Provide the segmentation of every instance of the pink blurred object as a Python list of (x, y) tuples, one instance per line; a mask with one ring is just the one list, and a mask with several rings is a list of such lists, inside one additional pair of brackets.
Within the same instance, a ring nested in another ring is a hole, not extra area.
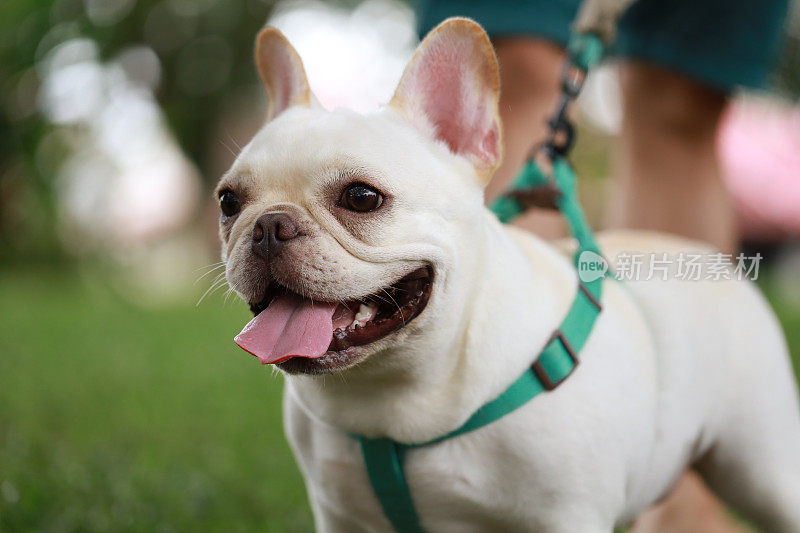
[(739, 214), (742, 237), (760, 240), (772, 240), (790, 235), (800, 235), (800, 107), (754, 98), (736, 101), (729, 109), (723, 119), (717, 142), (724, 180), (732, 194)]

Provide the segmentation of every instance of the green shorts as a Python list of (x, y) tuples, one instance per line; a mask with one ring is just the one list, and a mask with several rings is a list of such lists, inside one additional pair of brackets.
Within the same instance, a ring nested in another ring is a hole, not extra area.
[[(617, 40), (612, 49), (613, 54), (659, 64), (727, 93), (737, 86), (760, 88), (765, 85), (781, 44), (788, 0), (637, 0), (620, 20)], [(444, 19), (451, 16), (466, 16), (479, 22), (492, 38), (514, 36), (533, 36), (547, 39), (563, 45), (568, 41), (570, 28), (581, 0), (506, 0), (489, 2), (477, 0), (418, 0), (418, 30), (422, 36)]]

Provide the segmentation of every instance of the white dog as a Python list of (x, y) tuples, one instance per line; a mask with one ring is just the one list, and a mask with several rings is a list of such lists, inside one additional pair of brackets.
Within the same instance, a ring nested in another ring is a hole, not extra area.
[[(274, 363), (286, 373), (284, 409), (286, 432), (304, 475), (319, 531), (389, 531), (391, 527), (368, 480), (356, 435), (420, 444), (453, 431), (528, 370), (575, 296), (577, 276), (569, 254), (519, 230), (503, 226), (483, 206), (482, 188), (502, 157), (501, 126), (497, 115), (498, 69), (490, 42), (477, 23), (452, 18), (431, 32), (416, 51), (388, 107), (372, 115), (323, 110), (312, 95), (298, 54), (278, 31), (267, 27), (257, 38), (256, 62), (269, 96), (268, 122), (244, 149), (219, 186), (223, 251), (229, 281), (257, 315), (237, 340), (264, 363)], [(694, 465), (719, 495), (767, 531), (800, 532), (800, 415), (795, 384), (782, 334), (770, 309), (752, 283), (729, 281), (652, 281), (604, 284), (603, 310), (580, 357), (582, 363), (562, 385), (479, 430), (408, 452), (404, 468), (421, 525), (428, 531), (611, 532), (664, 496), (687, 465)], [(656, 234), (624, 233), (599, 239), (608, 258), (623, 250), (676, 252), (698, 249), (698, 244)]]

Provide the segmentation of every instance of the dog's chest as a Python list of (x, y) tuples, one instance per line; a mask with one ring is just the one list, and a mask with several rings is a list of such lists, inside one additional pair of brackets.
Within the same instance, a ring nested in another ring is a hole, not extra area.
[[(506, 435), (500, 422), (482, 432), (429, 447), (407, 451), (404, 469), (416, 508), (429, 527), (438, 531), (518, 530), (527, 528), (537, 517), (529, 503), (537, 491), (533, 481), (536, 477), (529, 452), (522, 447), (518, 449), (507, 444), (512, 439)], [(287, 405), (285, 412), (286, 433), (305, 478), (317, 519), (323, 521), (325, 530), (353, 530), (359, 525), (372, 524), (376, 530), (390, 530), (389, 525), (369, 481), (359, 442), (342, 431), (313, 420), (297, 406)]]
[[(487, 461), (480, 463), (462, 450), (453, 450), (443, 458), (441, 453), (432, 454), (426, 451), (409, 451), (406, 460), (405, 471), (416, 509), (430, 528), (440, 531), (509, 530), (519, 527), (524, 521), (523, 516), (514, 516), (513, 504), (509, 501), (499, 501), (491, 495), (506, 494), (507, 487), (495, 486), (497, 481), (479, 470)], [(325, 437), (327, 449), (323, 452), (317, 448), (304, 450), (302, 445), (296, 450), (317, 513), (322, 513), (322, 520), (338, 520), (331, 517), (354, 519), (360, 525), (371, 524), (378, 530), (390, 529), (368, 479), (364, 462), (358, 443), (349, 436), (332, 439)]]

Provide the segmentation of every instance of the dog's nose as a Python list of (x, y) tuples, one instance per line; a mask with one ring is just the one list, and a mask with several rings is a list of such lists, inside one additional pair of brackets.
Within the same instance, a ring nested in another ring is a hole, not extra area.
[(277, 253), (284, 243), (298, 236), (299, 232), (295, 223), (289, 214), (282, 212), (264, 214), (257, 219), (253, 230), (251, 247), (254, 253), (262, 258), (266, 258), (270, 252)]

